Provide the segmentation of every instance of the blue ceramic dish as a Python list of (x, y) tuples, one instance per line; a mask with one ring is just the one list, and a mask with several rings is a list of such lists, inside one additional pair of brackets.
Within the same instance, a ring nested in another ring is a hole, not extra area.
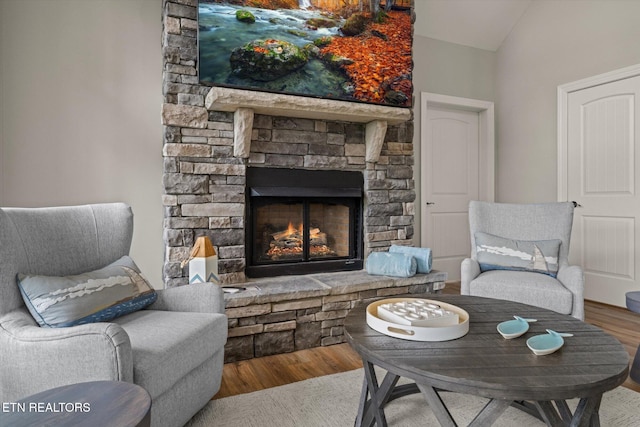
[(528, 331), (530, 322), (536, 322), (536, 319), (525, 319), (518, 316), (514, 316), (515, 320), (511, 320), (503, 322), (497, 325), (497, 329), (500, 334), (506, 339), (511, 339), (516, 338), (522, 335)]
[(537, 335), (532, 337), (527, 340), (527, 345), (532, 352), (537, 355), (545, 355), (550, 354), (558, 350), (564, 345), (564, 341), (563, 337), (570, 337), (574, 334), (566, 333), (559, 333), (549, 329), (547, 329), (547, 334)]

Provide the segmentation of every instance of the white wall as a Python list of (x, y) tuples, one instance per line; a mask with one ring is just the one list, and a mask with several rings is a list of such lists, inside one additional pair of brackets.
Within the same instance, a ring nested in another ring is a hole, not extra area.
[(430, 92), (453, 96), (490, 101), (494, 100), (494, 74), (495, 52), (456, 44), (420, 36), (414, 36), (413, 57), (414, 63), (413, 80), (415, 87), (414, 93), (418, 98), (421, 91)]
[(413, 54), (414, 66), (413, 74), (414, 94), (414, 135), (413, 139), (415, 158), (414, 175), (417, 196), (415, 204), (416, 208), (414, 242), (417, 246), (422, 246), (420, 241), (421, 231), (421, 213), (423, 202), (420, 197), (421, 191), (421, 142), (420, 133), (421, 103), (420, 92), (427, 92), (494, 102), (494, 75), (495, 53), (490, 51), (455, 44), (420, 36), (414, 36)]
[(555, 201), (557, 196), (556, 91), (558, 85), (640, 63), (640, 1), (634, 0), (540, 0), (533, 2), (497, 52), (496, 72), (497, 166), (497, 200), (505, 202), (538, 202)]
[(160, 123), (160, 108), (162, 101), (161, 0), (0, 0), (0, 205), (29, 207), (124, 201), (132, 206), (135, 217), (132, 255), (143, 272), (157, 288), (162, 286), (163, 243), (162, 238), (162, 127)]

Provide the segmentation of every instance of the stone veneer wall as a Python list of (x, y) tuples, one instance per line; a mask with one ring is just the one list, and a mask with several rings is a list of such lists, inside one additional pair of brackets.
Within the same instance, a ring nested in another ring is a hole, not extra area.
[(162, 119), (164, 127), (164, 160), (163, 187), (165, 260), (163, 275), (167, 288), (188, 283), (187, 268), (181, 268), (180, 263), (187, 258), (196, 237), (207, 234), (218, 249), (220, 277), (225, 284), (245, 282), (245, 179), (247, 167), (271, 167), (363, 171), (365, 184), (364, 234), (365, 255), (375, 250), (385, 250), (392, 244), (412, 245), (415, 191), (413, 176), (413, 121), (388, 127), (379, 160), (374, 163), (365, 161), (365, 124), (256, 115), (253, 122), (251, 152), (248, 160), (233, 156), (234, 113), (209, 111), (204, 107), (205, 97), (211, 87), (198, 84), (197, 65), (197, 0), (164, 0), (162, 49), (163, 55), (163, 98)]

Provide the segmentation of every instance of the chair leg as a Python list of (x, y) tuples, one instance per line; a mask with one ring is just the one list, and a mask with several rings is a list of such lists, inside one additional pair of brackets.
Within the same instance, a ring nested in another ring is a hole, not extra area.
[(640, 384), (640, 346), (639, 344), (631, 369), (630, 374), (630, 378), (635, 382)]

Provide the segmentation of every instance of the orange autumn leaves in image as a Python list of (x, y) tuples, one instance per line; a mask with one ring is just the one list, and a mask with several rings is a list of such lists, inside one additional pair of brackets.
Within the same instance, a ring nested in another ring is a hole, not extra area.
[[(383, 102), (385, 89), (388, 88), (405, 93), (410, 103), (412, 95), (412, 85), (409, 78), (412, 66), (411, 49), (412, 45), (411, 20), (407, 13), (391, 11), (383, 23), (370, 23), (366, 31), (362, 35), (351, 37), (334, 37), (332, 43), (321, 50), (323, 55), (331, 54), (352, 59), (354, 63), (342, 66), (355, 85), (354, 98), (362, 101), (378, 103)], [(387, 41), (371, 34), (372, 29), (387, 36)]]

